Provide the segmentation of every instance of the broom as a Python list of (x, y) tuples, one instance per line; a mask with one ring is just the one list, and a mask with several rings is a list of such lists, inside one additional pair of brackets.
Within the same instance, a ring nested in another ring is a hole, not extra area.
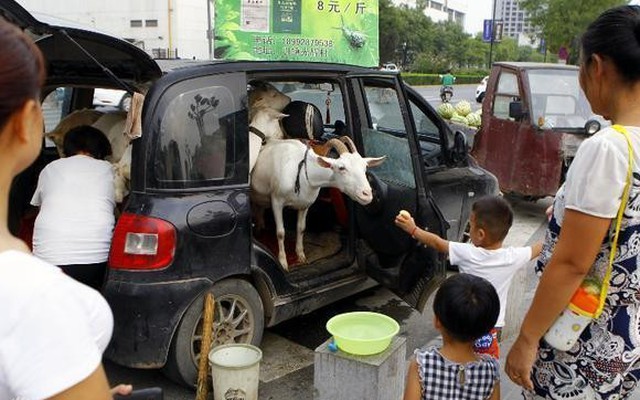
[(214, 304), (214, 298), (212, 292), (207, 292), (204, 299), (204, 309), (203, 334), (201, 346), (198, 374), (196, 400), (206, 400), (208, 395), (208, 355), (210, 350), (213, 337)]

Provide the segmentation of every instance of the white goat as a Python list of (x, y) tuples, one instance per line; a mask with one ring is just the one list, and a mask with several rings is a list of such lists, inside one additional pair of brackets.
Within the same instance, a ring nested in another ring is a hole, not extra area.
[[(327, 143), (337, 150), (340, 157), (336, 159), (318, 156), (306, 145), (298, 140), (270, 140), (260, 151), (251, 180), (251, 197), (257, 206), (267, 208), (270, 204), (275, 219), (279, 253), (278, 258), (284, 269), (289, 270), (284, 244), (283, 208), (287, 206), (298, 210), (298, 216), (296, 234), (296, 254), (300, 263), (306, 262), (303, 244), (303, 236), (306, 225), (306, 217), (309, 207), (314, 203), (322, 187), (335, 187), (360, 204), (365, 205), (373, 201), (372, 191), (366, 176), (366, 168), (381, 165), (386, 156), (375, 158), (363, 158), (357, 151), (351, 139), (345, 136), (340, 139), (332, 139)], [(347, 149), (347, 145), (351, 148), (351, 152)]]
[(251, 88), (248, 95), (249, 101), (249, 119), (250, 123), (249, 132), (249, 152), (250, 156), (249, 173), (252, 171), (259, 153), (261, 146), (266, 143), (267, 139), (274, 138), (280, 139), (284, 138), (284, 134), (280, 126), (280, 120), (287, 115), (280, 113), (291, 101), (290, 97), (286, 96), (269, 83), (261, 81), (255, 81), (251, 83)]
[(282, 111), (291, 101), (291, 98), (281, 92), (272, 85), (263, 81), (252, 81), (250, 84), (251, 87), (248, 94), (249, 112), (249, 121), (252, 121), (255, 114), (260, 108), (271, 108), (278, 111)]
[(130, 188), (131, 155), (132, 145), (128, 144), (124, 151), (122, 156), (118, 162), (111, 164), (114, 172), (114, 185), (115, 199), (116, 203), (121, 203), (129, 192)]
[(268, 139), (283, 139), (285, 136), (280, 125), (280, 120), (288, 115), (268, 107), (258, 109), (253, 116), (249, 126), (249, 153), (250, 157), (249, 170), (250, 175), (255, 165), (262, 145), (266, 144)]
[(118, 111), (104, 114), (91, 125), (100, 130), (106, 136), (110, 143), (112, 148), (112, 152), (111, 156), (107, 157), (107, 161), (114, 163), (118, 163), (119, 162), (131, 140), (131, 138), (126, 135), (125, 128), (127, 113)]
[(80, 110), (77, 110), (69, 114), (61, 120), (53, 130), (45, 134), (45, 136), (52, 140), (56, 146), (60, 157), (64, 157), (63, 144), (64, 138), (67, 132), (73, 128), (83, 125), (91, 125), (97, 121), (105, 113), (90, 109), (84, 109)]

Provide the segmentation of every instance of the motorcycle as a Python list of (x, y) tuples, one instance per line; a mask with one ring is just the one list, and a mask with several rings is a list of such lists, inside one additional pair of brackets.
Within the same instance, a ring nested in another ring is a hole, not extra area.
[(453, 96), (453, 87), (451, 86), (442, 86), (440, 90), (440, 97), (443, 103), (447, 103), (450, 102), (450, 101)]

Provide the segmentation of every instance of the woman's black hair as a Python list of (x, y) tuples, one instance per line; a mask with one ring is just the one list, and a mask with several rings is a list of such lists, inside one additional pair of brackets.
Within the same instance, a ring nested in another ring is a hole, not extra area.
[(45, 78), (45, 66), (42, 54), (31, 38), (15, 26), (6, 21), (0, 17), (0, 66), (0, 114), (0, 128), (4, 127), (12, 114), (31, 99), (39, 101), (40, 90)]
[(590, 24), (582, 37), (582, 58), (584, 63), (590, 63), (592, 55), (597, 54), (610, 58), (615, 64), (622, 77), (628, 82), (634, 82), (640, 79), (640, 6), (626, 5), (609, 9), (601, 14), (597, 19)]
[(448, 334), (455, 340), (462, 342), (470, 342), (486, 334), (494, 327), (500, 312), (500, 302), (497, 292), (490, 282), (483, 278), (467, 274), (460, 273), (452, 276), (445, 280), (436, 293), (433, 306), (434, 313)]
[(103, 160), (108, 156), (112, 154), (111, 144), (105, 135), (97, 128), (87, 125), (82, 125), (69, 130), (65, 135), (63, 143), (63, 151), (66, 157), (69, 157), (77, 154), (81, 152), (87, 152), (94, 158)]

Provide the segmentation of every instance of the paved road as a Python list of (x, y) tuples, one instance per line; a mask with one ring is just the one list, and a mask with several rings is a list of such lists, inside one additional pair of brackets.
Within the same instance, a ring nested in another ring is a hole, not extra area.
[[(430, 304), (423, 312), (415, 311), (384, 288), (375, 288), (309, 314), (286, 322), (267, 330), (262, 346), (264, 353), (264, 358), (261, 369), (260, 399), (288, 399), (311, 400), (313, 396), (313, 350), (330, 337), (324, 327), (327, 320), (334, 315), (344, 312), (360, 310), (368, 310), (385, 313), (396, 319), (401, 325), (400, 334), (407, 338), (407, 358), (415, 348), (437, 339), (437, 334), (432, 325), (432, 316)], [(518, 199), (512, 199), (516, 216), (514, 226), (506, 240), (506, 245), (522, 245), (541, 239), (544, 220), (544, 211), (551, 200), (546, 199), (533, 203)], [(139, 387), (160, 386), (164, 388), (167, 399), (193, 399), (193, 392), (174, 384), (157, 371), (145, 371), (122, 368), (107, 362), (106, 369), (111, 382), (131, 382)], [(518, 323), (522, 313), (521, 304), (524, 296), (515, 296), (515, 300), (509, 310), (510, 326)], [(507, 383), (503, 387), (503, 399), (519, 399), (518, 390)], [(522, 277), (516, 285), (517, 293), (522, 294), (525, 288), (531, 292), (530, 277)], [(505, 330), (506, 343), (516, 330), (517, 326)]]
[[(463, 85), (454, 85), (454, 96), (451, 103), (455, 104), (459, 101), (464, 100), (468, 101), (471, 105), (473, 112), (481, 107), (481, 104), (475, 101), (475, 90), (477, 86), (476, 84), (467, 84)], [(434, 107), (442, 103), (441, 102), (439, 95), (440, 86), (415, 86), (414, 88)]]

